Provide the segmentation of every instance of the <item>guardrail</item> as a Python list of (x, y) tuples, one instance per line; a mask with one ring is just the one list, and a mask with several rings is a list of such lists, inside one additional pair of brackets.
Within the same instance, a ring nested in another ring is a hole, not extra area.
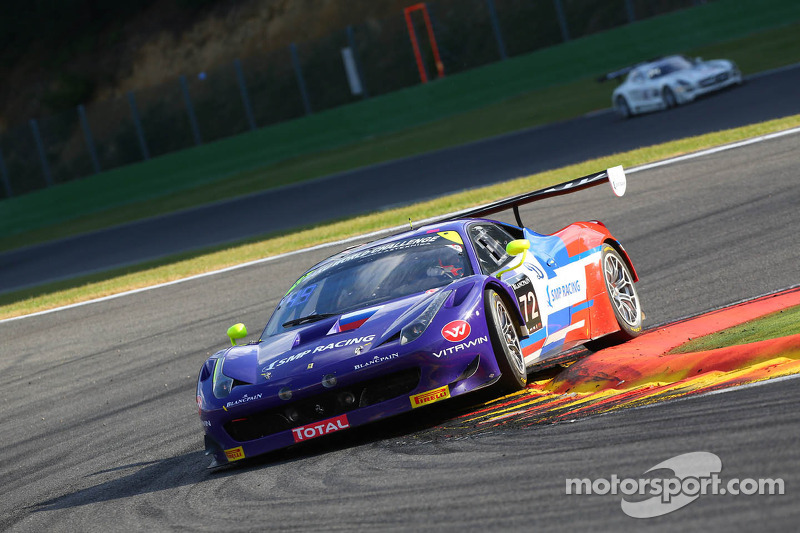
[(137, 90), (114, 99), (83, 104), (51, 116), (32, 119), (0, 133), (0, 199), (15, 196), (162, 155), (383, 94), (529, 52), (575, 38), (699, 3), (703, 0), (440, 0), (409, 6), (396, 17), (352, 26), (313, 42), (297, 43), (262, 56), (243, 58), (193, 74), (185, 74), (157, 86)]

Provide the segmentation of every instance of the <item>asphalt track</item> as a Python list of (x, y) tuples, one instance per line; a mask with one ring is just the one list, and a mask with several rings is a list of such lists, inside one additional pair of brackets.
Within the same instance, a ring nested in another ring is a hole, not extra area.
[(297, 185), (59, 241), (0, 254), (0, 293), (41, 283), (132, 264), (173, 254), (352, 215), (374, 211), (551, 169), (597, 157), (672, 140), (800, 113), (800, 68), (791, 68), (748, 80), (744, 85), (668, 112), (656, 113), (625, 121), (608, 112), (515, 133), (475, 143), (343, 173)]
[[(331, 252), (323, 250), (58, 312), (0, 324), (0, 529), (14, 531), (208, 531), (420, 529), (515, 530), (794, 530), (800, 516), (800, 409), (800, 380), (789, 380), (731, 392), (527, 429), (498, 429), (479, 437), (454, 434), (428, 440), (429, 427), (447, 418), (448, 402), (378, 425), (343, 433), (227, 469), (207, 471), (194, 399), (195, 376), (206, 356), (226, 344), (225, 328), (242, 320), (256, 332), (296, 274)], [(521, 212), (530, 227), (548, 232), (570, 223), (574, 217), (603, 220), (626, 245), (641, 275), (640, 290), (650, 326), (797, 284), (800, 253), (796, 229), (800, 223), (798, 176), (800, 133), (633, 174), (625, 198), (617, 199), (604, 186), (527, 207)], [(621, 513), (619, 496), (566, 496), (565, 478), (638, 477), (660, 461), (691, 451), (712, 451), (723, 460), (722, 478), (783, 478), (787, 490), (784, 496), (703, 496), (685, 508), (659, 518), (635, 520)]]

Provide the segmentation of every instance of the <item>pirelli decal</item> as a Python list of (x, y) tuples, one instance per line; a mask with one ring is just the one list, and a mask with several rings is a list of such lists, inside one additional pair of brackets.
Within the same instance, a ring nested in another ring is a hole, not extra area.
[(449, 387), (450, 386), (446, 385), (445, 386), (429, 391), (424, 392), (410, 397), (412, 408), (416, 408), (442, 400), (450, 398)]
[(238, 461), (236, 460), (244, 459), (245, 455), (241, 446), (231, 449), (226, 449), (225, 454), (229, 462)]

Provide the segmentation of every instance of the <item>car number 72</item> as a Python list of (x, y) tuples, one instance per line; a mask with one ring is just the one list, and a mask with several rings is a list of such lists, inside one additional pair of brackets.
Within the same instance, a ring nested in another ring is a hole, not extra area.
[(519, 305), (526, 326), (530, 332), (538, 331), (542, 326), (542, 323), (535, 294), (533, 290), (533, 284), (530, 278), (523, 275), (521, 278), (511, 283), (512, 288), (519, 303)]

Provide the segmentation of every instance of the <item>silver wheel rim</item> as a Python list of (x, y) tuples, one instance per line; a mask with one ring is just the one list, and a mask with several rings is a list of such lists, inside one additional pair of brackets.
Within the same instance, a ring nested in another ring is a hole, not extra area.
[(511, 355), (509, 361), (518, 375), (525, 375), (525, 367), (524, 358), (515, 326), (502, 301), (499, 297), (495, 297), (495, 304), (494, 306), (502, 343), (504, 343)]
[(620, 259), (614, 254), (608, 253), (604, 259), (604, 272), (606, 284), (611, 301), (617, 311), (619, 316), (630, 326), (634, 327), (638, 326), (641, 321), (641, 308), (631, 275)]
[(666, 90), (665, 93), (665, 102), (667, 107), (670, 108), (675, 107), (676, 102), (675, 98), (673, 94), (670, 90)]

